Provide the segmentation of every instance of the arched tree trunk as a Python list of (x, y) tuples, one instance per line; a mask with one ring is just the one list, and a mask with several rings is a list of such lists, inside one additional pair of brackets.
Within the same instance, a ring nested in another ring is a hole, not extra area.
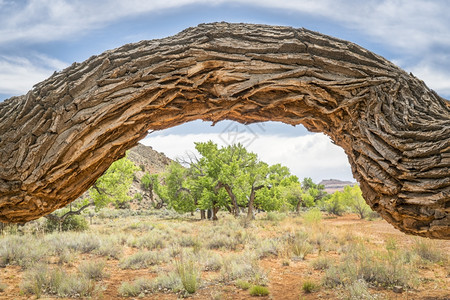
[(197, 118), (216, 122), (227, 119), (248, 123), (272, 120), (294, 125), (302, 124), (314, 132), (323, 132), (344, 149), (368, 204), (393, 225), (406, 233), (450, 240), (450, 103), (432, 91), (420, 80), (400, 69), (388, 61), (354, 44), (307, 30), (275, 26), (215, 23), (188, 29), (172, 37), (126, 45), (90, 58), (82, 63), (76, 63), (37, 85), (25, 95), (9, 99), (0, 104), (0, 219), (4, 222), (23, 222), (40, 217), (68, 204), (88, 189), (110, 164), (122, 156), (151, 130), (165, 129)]

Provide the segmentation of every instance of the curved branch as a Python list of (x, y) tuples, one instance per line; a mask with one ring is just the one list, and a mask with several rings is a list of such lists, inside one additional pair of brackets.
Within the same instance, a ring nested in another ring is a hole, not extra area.
[(278, 121), (293, 125), (302, 124), (311, 131), (324, 133), (345, 150), (355, 176), (369, 205), (397, 228), (407, 233), (450, 240), (450, 108), (448, 102), (429, 89), (422, 81), (400, 69), (385, 59), (354, 44), (304, 29), (262, 25), (215, 23), (187, 29), (173, 37), (125, 45), (73, 65), (38, 84), (26, 95), (11, 98), (0, 104), (0, 220), (6, 222), (21, 222), (31, 220), (66, 205), (87, 190), (112, 162), (121, 157), (151, 130), (159, 130), (197, 119), (216, 122), (229, 119), (244, 123)]

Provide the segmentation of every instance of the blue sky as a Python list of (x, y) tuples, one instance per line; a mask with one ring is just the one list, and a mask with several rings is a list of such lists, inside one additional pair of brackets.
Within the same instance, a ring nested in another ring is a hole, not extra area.
[[(306, 28), (354, 42), (390, 60), (418, 77), (445, 98), (450, 99), (450, 2), (444, 0), (440, 1), (398, 0), (386, 1), (290, 0), (286, 1), (258, 0), (238, 1), (202, 0), (155, 0), (151, 1), (91, 0), (84, 1), (70, 0), (48, 0), (18, 1), (0, 0), (0, 101), (12, 96), (26, 93), (32, 86), (48, 77), (56, 70), (61, 70), (76, 61), (80, 62), (95, 54), (132, 42), (165, 37), (200, 23), (220, 21), (272, 24)], [(300, 177), (310, 176), (316, 181), (331, 178), (353, 180), (346, 157), (341, 149), (333, 145), (325, 135), (308, 133), (304, 128), (272, 123), (247, 127), (224, 121), (211, 128), (209, 123), (198, 121), (164, 131), (152, 133), (143, 142), (173, 157), (180, 156), (186, 151), (192, 151), (194, 140), (212, 139), (223, 145), (237, 139), (247, 142), (249, 149), (259, 154), (262, 159), (272, 163), (282, 162)], [(238, 135), (226, 135), (231, 130), (237, 130)]]

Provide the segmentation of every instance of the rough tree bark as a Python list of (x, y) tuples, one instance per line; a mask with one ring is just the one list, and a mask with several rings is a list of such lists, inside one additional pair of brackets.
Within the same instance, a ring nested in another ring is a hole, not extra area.
[(23, 222), (40, 217), (68, 204), (88, 189), (110, 164), (122, 156), (151, 130), (163, 129), (197, 119), (216, 122), (227, 119), (248, 123), (272, 120), (294, 125), (302, 124), (314, 132), (323, 132), (344, 149), (368, 204), (394, 226), (406, 233), (450, 240), (450, 106), (448, 101), (440, 97), (412, 74), (408, 74), (385, 59), (351, 43), (303, 29), (260, 25), (215, 23), (187, 29), (172, 37), (126, 45), (74, 64), (37, 85), (25, 95), (11, 98), (0, 104), (0, 220), (4, 222)]

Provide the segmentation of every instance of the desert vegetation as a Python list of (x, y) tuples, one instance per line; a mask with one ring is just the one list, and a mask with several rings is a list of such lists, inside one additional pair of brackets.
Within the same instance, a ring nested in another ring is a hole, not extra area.
[[(359, 219), (355, 213), (338, 217), (316, 210), (286, 213), (275, 212), (258, 214), (249, 224), (244, 216), (236, 218), (221, 211), (219, 221), (198, 220), (199, 213), (182, 215), (167, 209), (142, 212), (127, 210), (105, 209), (93, 218), (93, 222), (85, 231), (48, 232), (44, 219), (24, 226), (19, 231), (15, 226), (7, 227), (0, 240), (0, 261), (1, 265), (0, 298), (53, 297), (68, 298), (72, 297), (117, 298), (138, 297), (160, 299), (162, 295), (177, 297), (191, 296), (201, 299), (242, 299), (253, 296), (276, 298), (284, 293), (291, 299), (314, 297), (360, 299), (404, 299), (431, 295), (448, 296), (449, 273), (447, 252), (450, 246), (448, 242), (409, 237), (396, 231), (380, 218), (373, 221)], [(311, 212), (315, 215), (313, 224), (309, 218)]]
[[(198, 299), (245, 299), (251, 297), (279, 299), (399, 299), (444, 298), (449, 296), (450, 273), (448, 252), (450, 245), (448, 241), (435, 241), (403, 235), (374, 214), (364, 201), (357, 185), (344, 187), (343, 191), (328, 195), (322, 186), (307, 178), (300, 180), (281, 165), (270, 166), (238, 144), (221, 148), (209, 142), (196, 144), (201, 155), (170, 164), (165, 173), (152, 174), (125, 158), (113, 164), (85, 195), (75, 202), (45, 218), (24, 224), (3, 226), (0, 238), (0, 299), (57, 298), (81, 298), (126, 299), (135, 297), (153, 299), (187, 297)], [(133, 182), (142, 188), (139, 192), (129, 190)]]

